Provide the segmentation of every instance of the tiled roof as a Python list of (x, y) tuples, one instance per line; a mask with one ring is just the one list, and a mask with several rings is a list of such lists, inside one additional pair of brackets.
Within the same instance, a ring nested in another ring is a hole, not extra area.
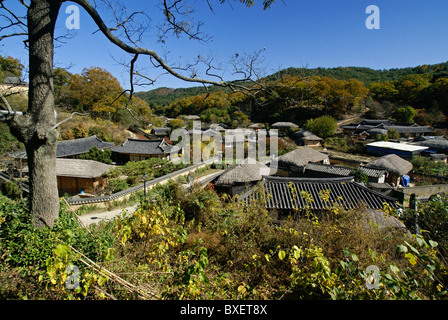
[[(324, 210), (336, 205), (338, 205), (348, 210), (362, 207), (366, 207), (372, 209), (383, 209), (385, 203), (394, 208), (398, 208), (397, 199), (386, 196), (353, 181), (352, 177), (346, 178), (330, 178), (322, 179), (300, 178), (268, 177), (264, 177), (261, 186), (261, 196), (264, 200), (266, 208), (273, 209), (301, 210), (309, 206), (309, 210)], [(260, 198), (260, 194), (255, 191), (255, 187), (239, 197), (247, 206), (252, 200)], [(308, 204), (305, 198), (301, 196), (302, 190), (312, 197), (313, 201)], [(329, 201), (327, 202), (322, 199), (322, 194), (329, 191)]]
[(379, 168), (362, 166), (359, 169), (363, 172), (369, 177), (373, 177), (378, 178), (382, 176), (387, 173), (387, 170), (383, 168)]
[(389, 125), (393, 125), (392, 124), (389, 120), (383, 119), (365, 119), (359, 124), (366, 125), (373, 125), (373, 126), (381, 124)]
[(151, 131), (154, 135), (168, 135), (170, 130), (170, 128), (162, 127), (153, 127)]
[(167, 154), (171, 152), (172, 146), (168, 145), (163, 139), (155, 140), (127, 139), (122, 145), (112, 148), (112, 152), (127, 154), (143, 154), (147, 155), (160, 154)]
[[(96, 135), (85, 138), (82, 138), (70, 140), (57, 141), (57, 146), (56, 157), (61, 158), (84, 154), (84, 153), (88, 152), (93, 146), (101, 150), (108, 149), (114, 146), (114, 143), (110, 142), (105, 142), (100, 139)], [(27, 159), (26, 151), (20, 151), (9, 155), (15, 158)]]
[(442, 137), (433, 137), (432, 139), (428, 137), (427, 137), (412, 143), (414, 145), (429, 147), (431, 149), (433, 149), (439, 151), (447, 151), (448, 149), (448, 140)]
[[(354, 168), (338, 166), (328, 165), (323, 164), (319, 163), (308, 163), (305, 168), (305, 172), (310, 171), (326, 173), (334, 175), (343, 176), (349, 176)], [(380, 177), (385, 174), (388, 170), (377, 168), (371, 168), (362, 166), (358, 168), (363, 172), (369, 177), (373, 177), (376, 178)]]
[(88, 152), (93, 146), (101, 150), (107, 149), (113, 147), (115, 143), (109, 142), (105, 142), (100, 139), (96, 135), (85, 138), (81, 138), (72, 140), (63, 140), (57, 142), (57, 158), (72, 156), (82, 154)]
[(368, 182), (367, 185), (369, 188), (382, 189), (386, 189), (391, 190), (395, 188), (390, 184), (388, 183), (380, 183)]
[(391, 126), (385, 126), (385, 129), (389, 130), (394, 129), (399, 133), (428, 133), (433, 132), (433, 129), (431, 127), (427, 126), (413, 126), (397, 125), (393, 125)]
[(356, 132), (368, 131), (373, 129), (378, 130), (380, 129), (385, 130), (389, 130), (393, 129), (400, 133), (429, 133), (433, 131), (432, 127), (426, 126), (420, 126), (416, 124), (411, 125), (407, 125), (393, 124), (386, 120), (369, 120), (367, 119), (362, 121), (362, 122), (358, 124), (354, 124), (346, 125), (342, 126), (343, 129), (356, 130)]

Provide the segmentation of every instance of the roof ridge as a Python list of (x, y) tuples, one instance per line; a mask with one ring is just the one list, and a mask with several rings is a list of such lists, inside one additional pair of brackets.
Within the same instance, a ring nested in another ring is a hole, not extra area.
[(281, 177), (267, 176), (262, 177), (267, 180), (269, 180), (273, 182), (300, 182), (319, 183), (323, 182), (328, 183), (340, 183), (345, 182), (343, 183), (351, 182), (355, 179), (353, 176), (344, 177), (326, 178), (321, 178), (299, 177)]

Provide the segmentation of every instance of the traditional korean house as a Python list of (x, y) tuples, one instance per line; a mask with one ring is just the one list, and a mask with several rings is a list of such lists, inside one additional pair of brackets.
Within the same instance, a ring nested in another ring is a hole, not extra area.
[(277, 129), (279, 135), (283, 135), (290, 131), (298, 130), (299, 128), (300, 127), (296, 124), (291, 122), (276, 122), (270, 126), (272, 130), (273, 129)]
[(358, 135), (365, 131), (372, 137), (376, 134), (387, 134), (392, 128), (402, 136), (409, 138), (416, 138), (429, 133), (434, 132), (432, 128), (428, 126), (421, 126), (417, 124), (394, 124), (387, 120), (376, 120), (366, 119), (358, 124), (351, 124), (342, 126), (344, 133), (349, 134)]
[(107, 142), (103, 141), (95, 135), (86, 138), (82, 138), (71, 140), (63, 140), (57, 142), (57, 149), (56, 158), (65, 158), (78, 159), (82, 155), (86, 153), (93, 147), (95, 147), (100, 150), (111, 149), (115, 144), (111, 142)]
[(335, 207), (343, 208), (347, 210), (351, 210), (363, 208), (367, 209), (382, 210), (386, 204), (393, 208), (398, 208), (398, 204), (397, 199), (386, 196), (378, 192), (372, 190), (358, 183), (354, 182), (353, 177), (339, 178), (296, 178), (265, 176), (259, 186), (254, 188), (239, 196), (239, 200), (248, 205), (253, 201), (262, 201), (267, 209), (277, 212), (278, 216), (293, 215), (301, 214), (308, 210), (315, 213), (321, 213)]
[(168, 137), (170, 133), (170, 128), (164, 127), (153, 127), (150, 132), (153, 136), (158, 137)]
[(322, 143), (323, 139), (309, 131), (303, 129), (297, 131), (293, 134), (294, 136), (298, 141), (299, 145), (300, 145), (308, 147), (316, 147), (321, 146), (321, 141)]
[(187, 121), (191, 121), (200, 120), (200, 116), (196, 115), (183, 115), (182, 118)]
[(390, 154), (378, 158), (366, 164), (365, 167), (376, 168), (386, 169), (389, 173), (385, 181), (390, 183), (394, 186), (399, 186), (402, 175), (406, 175), (412, 170), (413, 166), (412, 163), (394, 154)]
[(377, 142), (370, 143), (366, 145), (366, 152), (374, 155), (381, 156), (389, 154), (394, 154), (399, 156), (403, 158), (412, 159), (414, 156), (419, 155), (430, 147), (414, 145), (406, 143), (398, 143), (386, 141), (375, 141)]
[(223, 133), (224, 132), (228, 129), (230, 128), (226, 125), (222, 124), (210, 124), (209, 129)]
[(274, 159), (270, 165), (277, 165), (277, 171), (276, 175), (283, 176), (302, 176), (306, 165), (311, 162), (312, 163), (318, 163), (329, 164), (329, 157), (325, 154), (311, 148), (305, 148), (299, 148)]
[(264, 123), (254, 123), (250, 125), (249, 124), (248, 128), (256, 131), (260, 129), (265, 129), (265, 127), (266, 127)]
[(113, 166), (91, 160), (69, 159), (60, 159), (56, 159), (56, 172), (58, 188), (60, 195), (68, 194), (72, 195), (79, 194), (96, 194), (101, 192), (108, 185), (108, 179), (103, 175), (114, 167)]
[(122, 145), (115, 147), (111, 149), (112, 153), (112, 159), (117, 163), (121, 164), (130, 161), (137, 161), (146, 160), (153, 157), (170, 160), (170, 153), (173, 147), (167, 143), (164, 139), (154, 140), (127, 139)]
[(421, 136), (413, 142), (411, 144), (424, 147), (428, 147), (428, 151), (430, 151), (436, 153), (448, 153), (448, 140), (443, 136)]
[[(341, 166), (329, 165), (318, 163), (308, 163), (305, 167), (304, 175), (307, 177), (320, 178), (345, 177), (350, 177), (351, 173), (355, 168), (345, 167)], [(358, 167), (368, 178), (368, 182), (377, 183), (384, 183), (388, 173), (387, 170), (379, 168), (373, 168), (362, 166)]]
[(251, 158), (247, 158), (239, 164), (237, 164), (229, 168), (214, 181), (215, 190), (218, 192), (223, 192), (233, 196), (244, 192), (255, 184), (262, 180), (263, 176), (269, 175), (271, 171), (269, 167)]
[[(95, 135), (89, 137), (70, 140), (65, 140), (57, 141), (56, 157), (59, 158), (78, 159), (82, 155), (88, 152), (91, 148), (95, 147), (100, 150), (111, 149), (115, 144), (111, 142), (105, 142), (100, 139)], [(11, 157), (18, 158), (25, 160), (27, 159), (26, 151), (21, 151), (10, 155)]]

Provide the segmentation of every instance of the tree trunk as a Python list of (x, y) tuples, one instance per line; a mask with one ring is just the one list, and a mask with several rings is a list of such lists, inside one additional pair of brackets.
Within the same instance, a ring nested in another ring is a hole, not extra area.
[(58, 136), (56, 125), (53, 91), (53, 51), (54, 29), (61, 1), (49, 0), (31, 1), (28, 11), (29, 53), (29, 97), (27, 114), (21, 117), (17, 116), (11, 125), (12, 131), (25, 145), (28, 159), (29, 175), (29, 204), (33, 220), (33, 225), (39, 228), (52, 227), (59, 214), (59, 199), (56, 174), (56, 144)]

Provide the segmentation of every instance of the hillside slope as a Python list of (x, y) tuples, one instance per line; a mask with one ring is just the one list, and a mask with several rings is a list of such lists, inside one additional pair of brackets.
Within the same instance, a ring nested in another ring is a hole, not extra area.
[[(340, 80), (356, 79), (368, 85), (373, 82), (390, 81), (398, 80), (400, 77), (411, 74), (421, 74), (428, 73), (432, 75), (433, 80), (443, 77), (448, 77), (448, 62), (443, 63), (404, 68), (398, 68), (379, 70), (363, 67), (347, 67), (325, 68), (287, 68), (266, 77), (265, 80), (276, 80), (287, 74), (294, 76), (302, 76), (306, 77), (313, 76), (328, 77)], [(203, 86), (173, 89), (164, 87), (144, 92), (138, 92), (134, 94), (144, 100), (152, 107), (156, 105), (164, 106), (184, 97), (193, 96), (204, 93), (205, 91)], [(222, 90), (222, 88), (213, 86), (208, 88), (210, 92)]]

